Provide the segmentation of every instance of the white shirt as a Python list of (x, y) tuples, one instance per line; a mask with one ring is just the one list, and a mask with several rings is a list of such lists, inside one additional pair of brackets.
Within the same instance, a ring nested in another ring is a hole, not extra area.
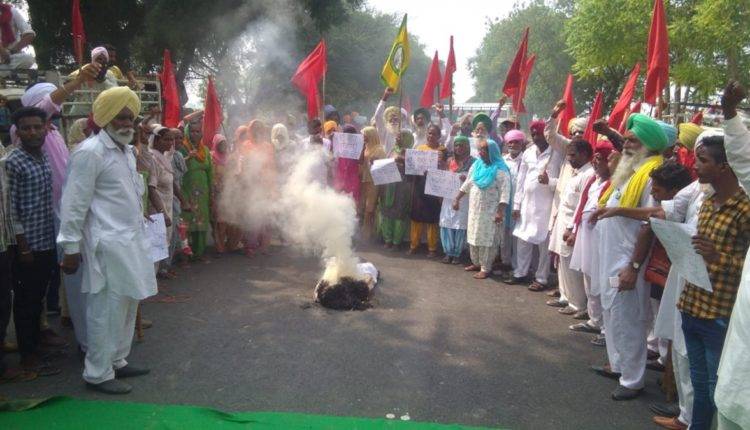
[(594, 175), (593, 168), (589, 162), (577, 169), (571, 168), (571, 176), (566, 182), (565, 186), (560, 195), (560, 203), (558, 209), (556, 218), (551, 233), (549, 250), (561, 256), (566, 257), (571, 255), (572, 247), (568, 246), (562, 238), (563, 235), (568, 227), (572, 230), (575, 212), (581, 197), (584, 188), (589, 179)]
[[(637, 278), (635, 290), (621, 292), (610, 284), (609, 278), (618, 276), (619, 272), (630, 263), (640, 229), (644, 222), (620, 216), (602, 219), (597, 222), (595, 229), (598, 236), (598, 248), (599, 261), (598, 280), (601, 290), (602, 305), (604, 309), (610, 309), (617, 294), (637, 294), (639, 303), (639, 314), (632, 317), (639, 317), (642, 321), (647, 321), (652, 317), (650, 305), (650, 285), (644, 281), (643, 274), (646, 265), (642, 266)], [(651, 195), (651, 181), (650, 179), (642, 192), (638, 207), (654, 207), (655, 203)], [(607, 202), (606, 207), (614, 207), (619, 206), (620, 199), (623, 191), (633, 176), (614, 191)]]
[(582, 215), (580, 225), (575, 229), (576, 233), (576, 240), (571, 254), (570, 267), (571, 269), (580, 271), (590, 277), (590, 291), (592, 296), (598, 296), (600, 293), (600, 286), (599, 281), (595, 272), (598, 268), (598, 239), (594, 225), (590, 223), (591, 216), (598, 207), (598, 199), (608, 181), (597, 178), (588, 190), (588, 197), (586, 203), (582, 209)]
[[(563, 157), (561, 152), (553, 150), (551, 146), (547, 147), (544, 152), (540, 152), (535, 144), (524, 151), (518, 172), (517, 185), (513, 202), (513, 209), (521, 212), (520, 220), (516, 224), (513, 234), (520, 239), (533, 244), (540, 244), (547, 239), (549, 231), (548, 226), (556, 182), (551, 179), (558, 177)], [(549, 184), (540, 184), (538, 177), (546, 169), (549, 179)]]
[(12, 26), (16, 39), (15, 43), (18, 43), (22, 36), (28, 34), (35, 35), (34, 31), (26, 19), (24, 18), (16, 7), (11, 6), (12, 18)]
[[(715, 394), (715, 402), (720, 412), (742, 428), (750, 428), (750, 368), (750, 309), (750, 250), (745, 260), (741, 279), (721, 357)], [(725, 150), (731, 167), (737, 176), (741, 185), (746, 191), (750, 189), (750, 133), (742, 123), (738, 115), (724, 123), (725, 135)]]
[(57, 240), (67, 254), (82, 253), (83, 261), (81, 268), (84, 272), (81, 292), (95, 294), (107, 288), (113, 293), (141, 300), (155, 294), (157, 290), (153, 263), (149, 256), (150, 245), (147, 240), (144, 226), (143, 203), (144, 184), (141, 176), (136, 170), (136, 162), (132, 147), (119, 148), (106, 132), (102, 131), (82, 142), (69, 159), (69, 175), (63, 191), (60, 230)]

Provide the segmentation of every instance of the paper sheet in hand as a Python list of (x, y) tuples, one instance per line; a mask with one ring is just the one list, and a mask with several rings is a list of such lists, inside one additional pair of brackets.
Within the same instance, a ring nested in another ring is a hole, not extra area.
[(154, 221), (144, 220), (146, 231), (147, 239), (150, 246), (150, 257), (153, 262), (157, 262), (169, 257), (168, 248), (166, 227), (163, 214), (158, 213), (149, 216)]
[(405, 174), (410, 175), (416, 175), (423, 176), (426, 171), (433, 170), (437, 170), (438, 156), (438, 151), (424, 151), (413, 149), (406, 149), (405, 162)]
[(460, 174), (444, 170), (429, 170), (427, 176), (425, 186), (425, 194), (446, 198), (451, 200), (455, 198), (459, 191), (461, 184), (459, 175)]
[(402, 179), (397, 166), (395, 160), (391, 158), (374, 160), (370, 170), (374, 185), (382, 185), (401, 181)]
[(479, 158), (478, 142), (477, 138), (470, 137), (469, 140), (470, 151), (470, 155), (475, 158)]
[(692, 244), (692, 238), (696, 233), (695, 226), (652, 218), (650, 220), (652, 229), (667, 252), (672, 265), (687, 281), (707, 291), (712, 292), (712, 286), (703, 257), (696, 252)]
[(340, 133), (337, 132), (333, 134), (333, 149), (334, 157), (339, 158), (356, 159), (356, 160), (360, 159), (364, 145), (364, 136), (360, 134)]

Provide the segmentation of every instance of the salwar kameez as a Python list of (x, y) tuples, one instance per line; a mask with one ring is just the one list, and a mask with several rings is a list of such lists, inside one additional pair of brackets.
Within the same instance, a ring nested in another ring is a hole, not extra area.
[[(411, 221), (410, 232), (410, 247), (412, 251), (417, 249), (420, 244), (423, 230), (427, 231), (427, 240), (428, 250), (432, 253), (437, 252), (439, 235), (439, 223), (441, 207), (441, 198), (434, 196), (425, 194), (426, 174), (422, 176), (412, 176), (413, 187), (410, 216)], [(432, 151), (437, 149), (424, 144), (417, 147), (417, 150), (424, 151)]]
[(188, 223), (189, 241), (195, 257), (200, 257), (205, 253), (210, 222), (210, 198), (213, 169), (210, 152), (204, 149), (205, 157), (202, 161), (196, 157), (186, 158), (187, 171), (183, 177), (182, 184), (183, 195), (193, 209), (189, 212), (183, 212), (182, 217)]
[(380, 215), (379, 230), (386, 244), (389, 244), (397, 246), (401, 244), (407, 229), (408, 221), (410, 210), (412, 184), (404, 180), (400, 182), (388, 184), (384, 186), (380, 201)]
[[(442, 199), (439, 224), (440, 228), (440, 236), (443, 249), (446, 256), (455, 258), (459, 258), (466, 246), (469, 205), (464, 201), (460, 202), (459, 211), (453, 211), (451, 199)], [(458, 162), (454, 157), (448, 160), (448, 169), (455, 173), (466, 174), (476, 159), (468, 155), (464, 161)]]

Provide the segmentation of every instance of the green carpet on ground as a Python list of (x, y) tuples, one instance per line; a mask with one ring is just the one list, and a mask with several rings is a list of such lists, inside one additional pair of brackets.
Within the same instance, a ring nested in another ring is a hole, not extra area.
[(425, 430), (480, 429), (475, 427), (435, 424), (396, 420), (325, 416), (290, 413), (265, 412), (227, 413), (212, 409), (192, 406), (81, 400), (65, 397), (56, 397), (43, 401), (18, 401), (0, 402), (0, 429), (6, 430), (29, 429), (62, 430), (136, 429), (141, 430), (173, 429), (177, 430), (200, 429), (234, 429), (343, 430), (370, 429)]

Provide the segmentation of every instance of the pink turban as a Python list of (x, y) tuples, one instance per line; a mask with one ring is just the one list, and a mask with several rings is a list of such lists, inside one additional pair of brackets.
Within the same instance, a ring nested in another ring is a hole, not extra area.
[(527, 140), (525, 135), (522, 131), (515, 129), (509, 131), (505, 134), (503, 138), (504, 142), (517, 141), (523, 141)]
[(545, 125), (546, 125), (544, 121), (542, 120), (534, 120), (530, 125), (530, 130), (535, 133), (538, 134), (542, 134), (544, 133)]
[(100, 46), (95, 48), (91, 51), (91, 61), (94, 61), (98, 56), (103, 55), (108, 63), (109, 61), (109, 57), (108, 52), (106, 48)]
[(606, 160), (609, 156), (615, 149), (611, 142), (606, 139), (599, 139), (594, 147), (594, 152), (602, 155)]

